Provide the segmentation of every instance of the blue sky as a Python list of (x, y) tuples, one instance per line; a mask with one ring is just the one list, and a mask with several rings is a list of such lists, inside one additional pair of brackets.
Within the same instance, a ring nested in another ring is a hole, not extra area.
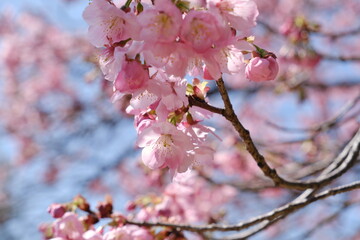
[(86, 29), (86, 25), (82, 18), (82, 11), (88, 4), (88, 0), (82, 0), (76, 1), (72, 3), (65, 3), (61, 1), (57, 0), (34, 0), (30, 1), (26, 0), (0, 0), (0, 9), (3, 10), (7, 8), (13, 9), (16, 13), (23, 11), (30, 11), (40, 13), (45, 15), (54, 23), (58, 25), (66, 28), (70, 30), (82, 30)]

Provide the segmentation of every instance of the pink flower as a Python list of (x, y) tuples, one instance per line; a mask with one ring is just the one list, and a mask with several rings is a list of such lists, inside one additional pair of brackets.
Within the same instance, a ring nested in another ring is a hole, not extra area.
[(138, 91), (134, 92), (132, 98), (130, 102), (130, 107), (128, 107), (127, 112), (131, 114), (140, 114), (140, 112), (150, 110), (148, 109), (156, 110), (156, 115), (159, 120), (165, 121), (170, 113), (184, 106), (188, 106), (188, 100), (185, 94), (186, 90), (186, 80), (172, 76), (168, 76), (162, 72), (158, 71), (156, 75), (146, 86), (146, 90)]
[(147, 128), (151, 126), (155, 121), (155, 117), (150, 114), (145, 112), (146, 113), (141, 113), (137, 115), (135, 115), (134, 120), (136, 130), (138, 134), (141, 134), (142, 131)]
[(118, 75), (120, 69), (121, 69), (126, 57), (132, 59), (134, 59), (138, 53), (142, 51), (142, 45), (137, 41), (130, 41), (123, 47), (110, 47), (106, 48), (99, 53), (99, 64), (102, 72), (107, 80), (114, 82)]
[(256, 19), (259, 13), (255, 2), (251, 0), (209, 0), (208, 3), (210, 10), (214, 10), (217, 9), (224, 19), (229, 22), (231, 26), (238, 30), (246, 30), (256, 25)]
[(110, 81), (114, 82), (118, 74), (119, 69), (120, 69), (125, 58), (124, 51), (119, 47), (113, 48), (115, 47), (109, 47), (102, 50), (99, 54), (99, 62), (100, 68), (103, 74), (104, 74), (104, 78)]
[(96, 47), (102, 47), (106, 45), (112, 45), (113, 43), (128, 39), (129, 38), (137, 38), (140, 29), (136, 18), (134, 14), (130, 13), (126, 13), (112, 4), (108, 1), (104, 0), (93, 0), (89, 6), (84, 10), (83, 17), (88, 24), (90, 25), (88, 33), (89, 37), (89, 41)]
[(246, 75), (247, 78), (253, 81), (259, 82), (262, 81), (274, 80), (278, 74), (279, 68), (277, 61), (273, 57), (269, 56), (270, 57), (264, 58), (256, 57), (252, 58), (246, 67), (245, 71)]
[(167, 118), (169, 113), (178, 109), (184, 106), (188, 105), (188, 100), (185, 94), (186, 92), (186, 86), (187, 82), (185, 79), (177, 78), (172, 76), (161, 86), (161, 98), (158, 107), (156, 108), (156, 112), (159, 118), (159, 119), (164, 120)]
[(154, 123), (148, 128), (142, 131), (138, 139), (137, 145), (142, 148), (142, 159), (145, 165), (152, 169), (168, 167), (175, 172), (184, 172), (188, 169), (192, 162), (192, 156), (188, 156), (188, 152), (192, 150), (192, 145), (189, 137), (174, 126), (167, 122), (163, 122), (161, 123)]
[(193, 51), (186, 46), (186, 44), (182, 43), (175, 43), (177, 44), (172, 44), (174, 48), (173, 47), (173, 52), (168, 57), (167, 62), (165, 68), (166, 72), (170, 75), (178, 76), (179, 77), (183, 77), (186, 75), (188, 66), (189, 60), (193, 54)]
[[(204, 76), (207, 79), (219, 79), (222, 75), (222, 73), (233, 74), (240, 72), (243, 68), (243, 56), (242, 51), (232, 45), (228, 46), (223, 48), (219, 51), (213, 52), (208, 52), (203, 55), (204, 60), (206, 67), (204, 72)], [(232, 39), (227, 39), (230, 41)]]
[(97, 232), (93, 230), (90, 230), (86, 231), (83, 235), (84, 240), (103, 240), (103, 237)]
[(148, 42), (159, 42), (163, 43), (172, 42), (178, 37), (182, 20), (181, 11), (169, 0), (155, 0), (155, 9), (148, 9), (143, 12), (138, 16), (139, 22), (142, 28), (140, 34), (140, 38)]
[(83, 240), (82, 234), (84, 233), (84, 228), (82, 224), (78, 219), (76, 214), (70, 212), (66, 212), (63, 217), (59, 219), (54, 222), (54, 237), (60, 237), (65, 239), (74, 240)]
[(228, 186), (214, 186), (210, 187), (205, 180), (195, 175), (193, 171), (189, 171), (179, 174), (178, 173), (171, 183), (167, 186), (161, 197), (161, 201), (154, 204), (155, 205), (150, 204), (141, 209), (137, 215), (136, 218), (142, 221), (154, 221), (158, 220), (179, 223), (190, 223), (207, 222), (216, 216), (221, 206), (226, 203), (234, 197), (237, 191), (233, 188)]
[(114, 229), (110, 231), (104, 235), (104, 240), (115, 240), (119, 239), (124, 240), (149, 240), (153, 239), (152, 235), (145, 229), (141, 228), (137, 226), (123, 226)]
[(149, 75), (147, 67), (135, 60), (130, 60), (132, 61), (127, 61), (123, 64), (122, 68), (115, 81), (114, 86), (117, 91), (124, 93), (132, 93), (136, 91), (145, 87), (149, 79)]
[(207, 11), (199, 11), (191, 10), (186, 16), (183, 22), (180, 36), (182, 41), (189, 45), (195, 52), (200, 53), (204, 53), (210, 50), (219, 46), (223, 46), (231, 36), (231, 32), (229, 27), (225, 25), (221, 19), (217, 16)]
[(65, 214), (66, 210), (64, 206), (63, 205), (54, 203), (55, 204), (51, 204), (48, 208), (48, 212), (52, 215), (51, 216), (55, 218), (60, 218)]
[(162, 68), (164, 67), (168, 75), (173, 75), (181, 77), (185, 76), (188, 65), (189, 59), (193, 57), (194, 53), (185, 43), (181, 42), (159, 43), (161, 42), (154, 43), (150, 42), (150, 43), (144, 45), (144, 50), (143, 52), (145, 61), (150, 65), (158, 68)]

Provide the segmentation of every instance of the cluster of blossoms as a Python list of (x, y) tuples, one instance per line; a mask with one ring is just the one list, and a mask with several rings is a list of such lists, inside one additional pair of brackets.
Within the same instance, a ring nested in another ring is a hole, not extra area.
[(138, 212), (134, 212), (136, 220), (147, 221), (157, 221), (177, 223), (194, 223), (205, 222), (209, 223), (218, 221), (222, 216), (223, 212), (219, 211), (220, 207), (234, 197), (237, 191), (232, 187), (225, 185), (211, 186), (206, 181), (206, 180), (198, 176), (193, 172), (187, 171), (185, 174), (179, 175), (175, 178), (173, 182), (167, 185), (164, 191), (161, 195), (155, 195), (151, 194), (140, 197), (128, 205), (128, 210), (132, 211), (139, 210)]
[[(147, 230), (138, 226), (124, 225), (124, 217), (121, 215), (113, 213), (112, 199), (108, 197), (105, 201), (98, 204), (95, 211), (91, 210), (91, 207), (84, 197), (77, 195), (73, 201), (65, 204), (53, 204), (48, 208), (48, 212), (57, 220), (50, 224), (42, 224), (40, 227), (40, 231), (42, 232), (45, 239), (60, 240), (70, 239), (73, 240), (112, 240), (116, 239), (133, 240), (149, 240), (153, 239), (151, 233)], [(96, 228), (93, 225), (100, 221), (98, 220), (110, 217), (113, 221), (109, 223), (109, 229), (105, 228), (104, 226)], [(75, 210), (81, 210), (87, 214), (81, 216)]]
[[(206, 180), (198, 176), (193, 172), (188, 171), (184, 174), (178, 175), (171, 184), (168, 185), (163, 193), (158, 195), (152, 194), (145, 195), (136, 199), (128, 204), (127, 209), (131, 214), (126, 216), (113, 212), (113, 206), (111, 198), (107, 197), (105, 201), (98, 204), (95, 209), (91, 209), (90, 205), (85, 198), (79, 195), (75, 197), (73, 201), (65, 204), (53, 204), (48, 208), (48, 212), (56, 219), (53, 223), (47, 224), (43, 224), (40, 228), (45, 239), (58, 240), (63, 240), (67, 239), (76, 240), (103, 240), (126, 239), (132, 240), (171, 239), (185, 239), (180, 232), (174, 233), (173, 229), (164, 228), (160, 231), (155, 231), (151, 229), (128, 224), (128, 219), (140, 221), (161, 221), (175, 223), (196, 223), (200, 222), (215, 223), (223, 217), (224, 212), (219, 210), (221, 205), (226, 203), (235, 196), (236, 190), (228, 185), (210, 187)], [(106, 225), (98, 227), (94, 225), (101, 220), (107, 220), (108, 220)], [(179, 234), (176, 238), (172, 238), (171, 234)]]
[[(222, 74), (236, 74), (246, 69), (246, 74), (251, 81), (263, 81), (275, 79), (278, 69), (275, 56), (256, 46), (247, 43), (245, 33), (256, 24), (255, 20), (258, 14), (256, 4), (250, 0), (216, 0), (202, 1), (162, 0), (120, 3), (107, 0), (93, 0), (85, 10), (83, 16), (89, 25), (89, 40), (93, 45), (103, 49), (99, 57), (100, 67), (106, 79), (112, 82), (114, 91), (113, 101), (120, 99), (125, 95), (131, 94), (130, 106), (125, 111), (135, 116), (135, 126), (138, 133), (137, 145), (142, 149), (142, 161), (151, 169), (168, 167), (174, 174), (187, 171), (194, 162), (211, 158), (214, 150), (205, 142), (208, 135), (213, 129), (200, 123), (211, 116), (210, 112), (190, 105), (188, 99), (192, 97), (199, 101), (206, 101), (206, 94), (209, 89), (205, 83), (194, 77), (193, 84), (189, 84), (183, 77), (190, 76), (211, 80), (221, 78)], [(248, 47), (256, 47), (257, 56), (249, 61), (244, 59), (244, 53), (252, 52), (243, 50), (244, 44)]]

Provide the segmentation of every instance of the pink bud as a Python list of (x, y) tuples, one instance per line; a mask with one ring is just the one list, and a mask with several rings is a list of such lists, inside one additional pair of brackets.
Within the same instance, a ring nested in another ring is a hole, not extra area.
[(126, 206), (127, 211), (131, 211), (135, 210), (137, 206), (135, 202), (129, 202)]
[(274, 80), (278, 74), (279, 68), (277, 61), (273, 57), (269, 56), (270, 57), (264, 58), (256, 57), (252, 58), (246, 67), (245, 71), (246, 75), (247, 78), (253, 81), (259, 82), (262, 81)]
[(65, 214), (66, 210), (64, 206), (63, 205), (54, 203), (55, 204), (51, 204), (48, 208), (48, 212), (52, 215), (51, 216), (55, 218), (60, 218)]
[(74, 198), (73, 203), (74, 205), (80, 209), (87, 212), (90, 210), (90, 206), (86, 199), (82, 196), (80, 195), (78, 195)]
[(110, 217), (113, 211), (113, 207), (112, 200), (111, 196), (107, 195), (105, 200), (104, 202), (100, 202), (98, 203), (97, 208), (98, 209), (100, 218), (103, 218)]

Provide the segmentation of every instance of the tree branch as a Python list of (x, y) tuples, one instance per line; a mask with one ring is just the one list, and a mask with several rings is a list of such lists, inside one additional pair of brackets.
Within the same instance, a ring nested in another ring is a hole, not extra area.
[(277, 218), (276, 218), (271, 221), (268, 220), (264, 221), (253, 228), (240, 233), (225, 237), (221, 239), (210, 239), (213, 240), (245, 240), (254, 235), (262, 231), (270, 226), (274, 224), (285, 217), (286, 216), (281, 216)]
[(325, 185), (329, 183), (347, 171), (353, 164), (357, 158), (359, 154), (360, 148), (360, 129), (355, 136), (349, 143), (354, 146), (350, 147), (349, 153), (343, 153), (347, 148), (339, 155), (343, 155), (345, 154), (350, 156), (346, 162), (346, 165), (342, 165), (342, 168), (337, 172), (330, 175), (326, 178), (322, 178), (321, 180), (309, 181), (304, 182), (300, 181), (289, 181), (281, 177), (277, 174), (276, 170), (270, 167), (265, 160), (264, 156), (260, 154), (252, 139), (248, 130), (242, 125), (234, 111), (228, 94), (223, 81), (221, 77), (220, 79), (216, 81), (218, 88), (225, 106), (225, 110), (223, 115), (227, 120), (231, 122), (233, 126), (243, 140), (245, 144), (247, 150), (251, 155), (257, 164), (264, 174), (266, 176), (272, 179), (276, 186), (278, 186), (286, 188), (302, 190), (310, 188), (318, 188)]
[(350, 184), (341, 186), (324, 191), (309, 198), (306, 198), (300, 201), (294, 201), (280, 207), (272, 211), (254, 218), (248, 221), (239, 223), (234, 225), (227, 225), (213, 224), (201, 226), (197, 226), (185, 224), (179, 224), (160, 222), (145, 222), (129, 220), (125, 220), (124, 224), (128, 224), (140, 226), (145, 227), (167, 227), (194, 232), (219, 231), (239, 231), (250, 227), (256, 224), (267, 220), (271, 221), (280, 217), (284, 217), (310, 204), (319, 200), (324, 199), (331, 196), (350, 191), (360, 188), (360, 181), (357, 181)]
[(218, 108), (210, 105), (206, 102), (202, 100), (196, 98), (192, 96), (188, 96), (189, 105), (192, 106), (196, 106), (205, 109), (209, 111), (217, 114), (224, 115), (224, 109)]
[(324, 53), (317, 52), (315, 53), (323, 59), (333, 61), (340, 61), (344, 62), (349, 61), (360, 61), (360, 56), (338, 56), (328, 55)]

